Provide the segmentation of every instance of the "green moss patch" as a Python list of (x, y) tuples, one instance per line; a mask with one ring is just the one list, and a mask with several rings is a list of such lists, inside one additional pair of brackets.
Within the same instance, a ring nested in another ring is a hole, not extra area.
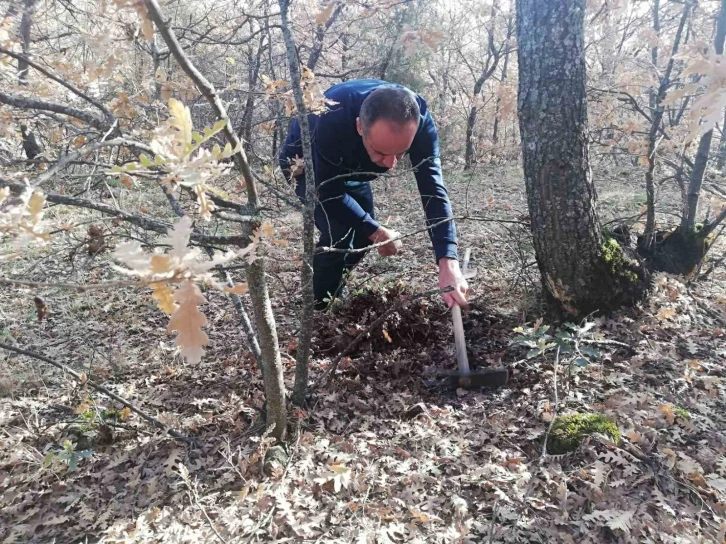
[(585, 437), (594, 433), (599, 433), (607, 436), (617, 443), (620, 439), (620, 433), (616, 425), (602, 414), (574, 414), (556, 417), (547, 444), (547, 453), (554, 455), (569, 453), (577, 449)]
[(679, 406), (675, 406), (673, 410), (674, 414), (679, 418), (689, 421), (691, 420), (691, 416), (689, 412), (685, 409)]
[(602, 255), (604, 260), (607, 265), (610, 272), (613, 276), (619, 276), (628, 280), (632, 283), (638, 282), (638, 276), (632, 269), (632, 265), (623, 254), (623, 251), (617, 240), (611, 237), (607, 237), (603, 243), (602, 248)]

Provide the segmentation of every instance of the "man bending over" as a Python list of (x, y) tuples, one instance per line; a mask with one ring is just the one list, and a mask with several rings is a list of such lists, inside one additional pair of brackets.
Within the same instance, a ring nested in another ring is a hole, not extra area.
[[(425, 101), (405, 87), (378, 80), (367, 79), (343, 82), (326, 90), (325, 96), (336, 103), (322, 115), (309, 115), (315, 181), (318, 199), (315, 209), (315, 223), (321, 235), (316, 247), (332, 247), (340, 249), (363, 249), (371, 245), (391, 241), (377, 248), (381, 256), (391, 256), (399, 252), (402, 246), (398, 233), (381, 225), (375, 218), (371, 181), (394, 167), (404, 154), (408, 154), (414, 169), (438, 268), (438, 282), (440, 289), (452, 285), (456, 290), (442, 294), (447, 307), (455, 305), (466, 306), (467, 283), (463, 277), (458, 262), (455, 224), (451, 219), (452, 213), (447, 191), (443, 183), (437, 130)], [(364, 257), (365, 252), (343, 253), (315, 253), (313, 268), (313, 288), (317, 309), (324, 309), (329, 301), (341, 295), (344, 279), (350, 271)], [(280, 166), (289, 179), (294, 173), (297, 194), (304, 202), (306, 177), (304, 170), (294, 158), (303, 156), (299, 123), (295, 120), (280, 153)]]

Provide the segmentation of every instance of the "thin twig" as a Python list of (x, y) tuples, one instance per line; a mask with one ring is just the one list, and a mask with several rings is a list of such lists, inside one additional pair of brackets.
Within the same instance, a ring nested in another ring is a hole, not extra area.
[(715, 320), (723, 326), (726, 327), (726, 320), (715, 310), (709, 307), (709, 305), (698, 297), (689, 289), (688, 292), (699, 307), (710, 317)]
[(331, 383), (338, 365), (343, 358), (352, 352), (363, 339), (379, 325), (382, 323), (385, 318), (393, 312), (399, 309), (409, 302), (414, 300), (452, 291), (455, 289), (448, 285), (446, 288), (440, 288), (432, 289), (402, 298), (382, 314), (375, 320), (363, 331), (333, 360), (331, 367), (327, 374), (316, 383), (314, 389), (320, 388), (320, 383), (324, 381), (323, 386), (327, 387)]
[(141, 417), (150, 423), (155, 427), (166, 432), (171, 436), (176, 439), (187, 443), (191, 442), (191, 439), (168, 427), (157, 419), (147, 414), (125, 399), (116, 394), (105, 387), (89, 379), (73, 370), (67, 366), (34, 352), (8, 345), (4, 343), (0, 343), (0, 348), (45, 362), (62, 370), (77, 379), (81, 384), (90, 386), (94, 389), (110, 397)]
[(490, 528), (489, 537), (489, 544), (493, 544), (494, 540), (494, 532), (496, 525), (497, 510), (498, 508), (499, 500), (497, 500), (494, 505), (493, 508), (492, 520)]
[(440, 225), (453, 221), (460, 221), (469, 220), (479, 222), (512, 223), (526, 225), (524, 221), (465, 215), (460, 216), (445, 218), (417, 230), (396, 236), (385, 241), (369, 245), (363, 248), (351, 249), (343, 249), (327, 246), (316, 248), (315, 253), (340, 253), (351, 254), (367, 252), (371, 250), (388, 244), (392, 242), (418, 234), (432, 229)]
[(629, 350), (634, 351), (634, 348), (629, 344), (613, 340), (607, 340), (585, 339), (579, 339), (579, 342), (587, 344), (596, 345), (601, 345), (605, 346), (609, 345), (628, 348)]
[(211, 529), (222, 544), (227, 544), (227, 541), (221, 536), (199, 499), (198, 493), (189, 478), (188, 473), (186, 477), (182, 474), (182, 478), (187, 486), (190, 498), (192, 501), (202, 513)]
[[(94, 290), (115, 289), (129, 287), (135, 287), (146, 286), (147, 282), (132, 281), (132, 280), (112, 282), (105, 282), (94, 284), (78, 284), (51, 282), (38, 282), (22, 280), (17, 280), (5, 277), (0, 277), (0, 285), (9, 285), (24, 286), (38, 288), (53, 288), (68, 289), (83, 292)], [(165, 279), (155, 281), (169, 281)]]
[[(68, 164), (101, 148), (122, 146), (140, 149), (149, 153), (153, 153), (152, 148), (141, 142), (126, 138), (118, 138), (111, 140), (94, 142), (81, 148), (76, 151), (69, 153), (59, 158), (55, 164), (45, 172), (29, 182), (30, 187), (36, 188), (53, 177)], [(103, 128), (108, 131), (108, 126)]]

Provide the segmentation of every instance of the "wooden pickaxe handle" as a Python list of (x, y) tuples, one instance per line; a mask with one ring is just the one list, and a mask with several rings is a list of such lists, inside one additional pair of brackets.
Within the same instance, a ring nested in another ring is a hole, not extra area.
[[(461, 309), (456, 303), (452, 308), (452, 317), (455, 341), (457, 360), (459, 371), (462, 375), (469, 374), (470, 370), (468, 361)], [(462, 267), (462, 274), (466, 276), (470, 259), (471, 249), (467, 248), (465, 251)]]

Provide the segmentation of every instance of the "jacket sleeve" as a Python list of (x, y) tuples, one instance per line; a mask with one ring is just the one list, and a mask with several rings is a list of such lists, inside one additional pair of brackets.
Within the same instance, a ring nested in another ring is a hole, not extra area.
[[(441, 163), (439, 155), (439, 142), (436, 128), (430, 113), (426, 112), (410, 150), (409, 155), (415, 171), (415, 175), (426, 218), (426, 225), (429, 227), (453, 216), (447, 190), (443, 182)], [(457, 250), (456, 230), (453, 220), (451, 220), (428, 229), (437, 262), (442, 258), (458, 259)]]

